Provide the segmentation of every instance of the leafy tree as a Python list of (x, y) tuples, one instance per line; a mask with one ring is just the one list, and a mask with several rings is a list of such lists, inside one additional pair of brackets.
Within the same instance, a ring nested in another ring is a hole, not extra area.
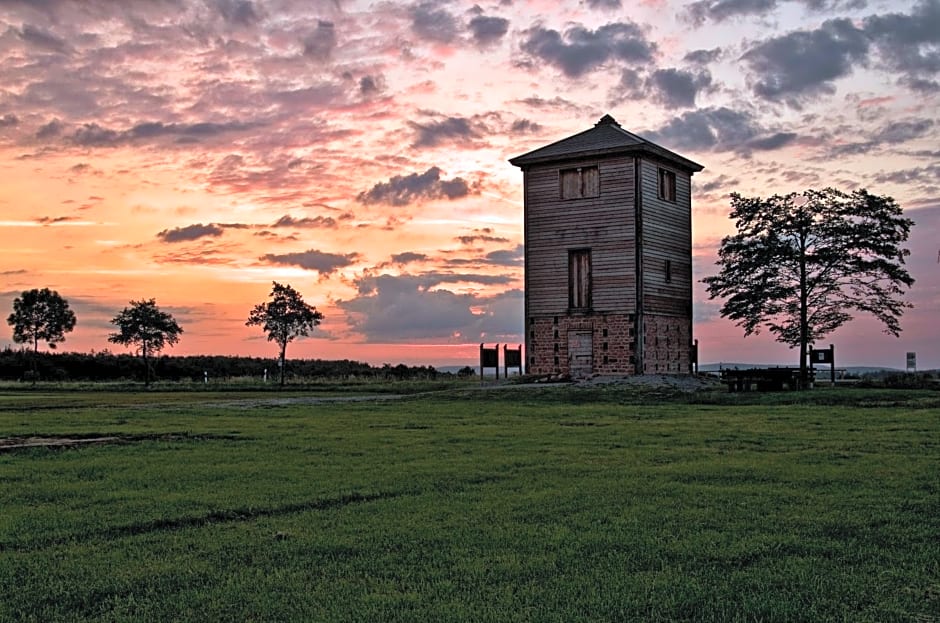
[(151, 378), (149, 358), (160, 351), (167, 345), (174, 346), (179, 340), (179, 336), (183, 331), (171, 314), (161, 311), (153, 299), (130, 302), (130, 307), (126, 307), (116, 316), (110, 322), (118, 327), (119, 331), (109, 335), (108, 341), (126, 346), (137, 346), (145, 366), (145, 385), (149, 387)]
[(35, 381), (38, 353), (38, 343), (43, 340), (50, 349), (55, 349), (57, 344), (65, 340), (65, 333), (72, 331), (76, 323), (76, 318), (67, 301), (54, 290), (44, 288), (27, 290), (14, 300), (13, 311), (7, 320), (13, 329), (13, 340), (17, 343), (31, 343), (33, 347), (33, 376)]
[(902, 301), (903, 286), (910, 287), (914, 281), (903, 265), (910, 251), (903, 247), (914, 221), (903, 217), (901, 209), (891, 197), (873, 195), (862, 189), (849, 194), (829, 188), (766, 198), (749, 198), (733, 193), (731, 218), (736, 220), (737, 234), (722, 239), (718, 260), (719, 274), (704, 278), (711, 299), (725, 298), (720, 314), (744, 328), (745, 336), (758, 333), (765, 325), (778, 341), (799, 349), (801, 381), (807, 383), (807, 347), (853, 318), (851, 312), (868, 312), (884, 324), (885, 332), (897, 336), (901, 331), (899, 319), (910, 304)]
[(316, 308), (305, 303), (300, 293), (290, 286), (273, 282), (270, 301), (256, 305), (251, 311), (246, 326), (261, 326), (267, 335), (268, 341), (274, 341), (280, 346), (279, 361), (281, 386), (285, 385), (285, 362), (287, 344), (297, 337), (306, 336), (322, 321), (323, 315)]

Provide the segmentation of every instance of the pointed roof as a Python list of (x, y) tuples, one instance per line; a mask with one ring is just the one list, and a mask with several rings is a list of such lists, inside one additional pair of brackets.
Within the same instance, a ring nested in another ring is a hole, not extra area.
[(534, 164), (613, 154), (644, 153), (661, 158), (690, 173), (701, 171), (704, 167), (699, 164), (651, 142), (622, 128), (612, 116), (605, 114), (592, 128), (509, 160), (510, 163), (523, 169)]

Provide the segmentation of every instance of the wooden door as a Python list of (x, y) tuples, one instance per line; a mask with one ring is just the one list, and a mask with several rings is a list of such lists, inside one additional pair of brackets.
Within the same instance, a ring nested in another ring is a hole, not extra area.
[(593, 373), (593, 334), (589, 331), (573, 331), (568, 333), (568, 345), (569, 373), (572, 378), (585, 378), (589, 376)]

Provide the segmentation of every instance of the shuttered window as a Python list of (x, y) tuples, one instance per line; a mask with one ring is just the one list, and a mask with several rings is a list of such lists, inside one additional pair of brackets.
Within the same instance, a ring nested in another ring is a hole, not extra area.
[(590, 167), (581, 167), (573, 169), (560, 170), (560, 185), (561, 197), (564, 199), (573, 199), (599, 196), (599, 174), (598, 167), (594, 166)]
[(587, 249), (569, 250), (569, 307), (573, 309), (586, 309), (591, 307), (591, 251)]
[(659, 169), (659, 198), (667, 201), (676, 202), (676, 177), (675, 172), (664, 169)]

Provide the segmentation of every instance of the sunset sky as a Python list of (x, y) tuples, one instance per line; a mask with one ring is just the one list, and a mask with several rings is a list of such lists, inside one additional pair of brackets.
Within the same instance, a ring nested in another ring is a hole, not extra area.
[[(940, 368), (940, 1), (814, 0), (540, 0), (384, 2), (349, 0), (0, 0), (0, 312), (5, 320), (23, 289), (52, 287), (69, 301), (79, 320), (61, 350), (106, 350), (112, 318), (131, 300), (153, 297), (186, 331), (171, 354), (276, 355), (260, 330), (244, 326), (251, 306), (266, 300), (274, 280), (294, 286), (327, 317), (315, 336), (290, 345), (288, 357), (349, 358), (372, 363), (461, 364), (472, 362), (479, 343), (523, 342), (522, 173), (506, 159), (586, 129), (609, 112), (622, 126), (706, 166), (693, 180), (694, 264), (697, 279), (713, 273), (719, 239), (733, 231), (727, 194), (765, 195), (829, 186), (892, 195), (915, 222), (907, 267), (916, 280), (900, 339), (884, 335), (876, 321), (861, 317), (832, 335), (839, 364), (904, 367), (904, 352), (916, 351), (919, 369)], [(766, 334), (746, 339), (696, 284), (695, 329), (704, 362), (795, 363), (795, 354)], [(0, 347), (12, 345), (11, 327), (0, 326)]]

